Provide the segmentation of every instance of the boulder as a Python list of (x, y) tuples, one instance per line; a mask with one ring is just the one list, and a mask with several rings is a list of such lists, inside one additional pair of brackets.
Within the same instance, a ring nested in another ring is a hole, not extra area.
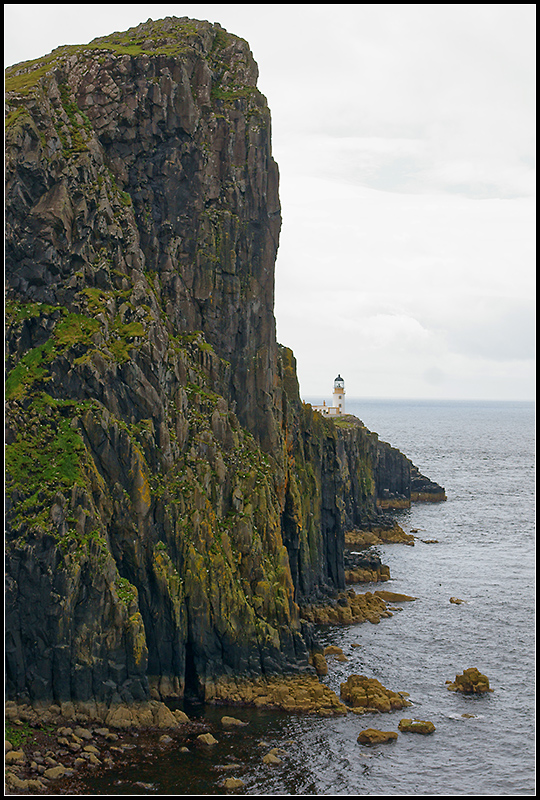
[(328, 665), (326, 660), (323, 654), (319, 653), (312, 653), (310, 656), (310, 662), (315, 669), (318, 676), (323, 676), (327, 675), (328, 671)]
[(400, 602), (413, 601), (417, 599), (416, 597), (400, 593), (383, 590), (376, 590), (374, 594), (379, 597), (386, 602)]
[(457, 597), (450, 597), (450, 598), (449, 602), (453, 604), (462, 604), (464, 601), (461, 599)]
[(340, 647), (333, 645), (331, 645), (324, 648), (323, 652), (324, 656), (331, 655), (329, 656), (334, 656), (336, 660), (343, 662), (349, 660), (345, 655)]
[(62, 765), (58, 765), (49, 768), (45, 770), (44, 775), (45, 778), (55, 780), (64, 777), (64, 776), (68, 770)]
[(225, 728), (230, 728), (241, 727), (247, 725), (248, 723), (230, 716), (223, 716), (221, 719), (221, 725)]
[(281, 760), (276, 753), (271, 751), (263, 757), (262, 761), (266, 764), (276, 765), (281, 764)]
[(362, 744), (377, 744), (389, 742), (398, 738), (397, 732), (391, 731), (382, 731), (371, 727), (360, 732), (358, 736), (357, 741)]
[(5, 762), (7, 765), (20, 764), (24, 763), (26, 760), (26, 758), (23, 750), (9, 750), (5, 755)]
[(402, 695), (386, 688), (376, 678), (368, 678), (362, 675), (350, 675), (346, 682), (340, 685), (342, 700), (354, 709), (373, 710), (381, 712), (388, 712), (406, 707), (409, 703)]
[(278, 747), (273, 747), (263, 758), (263, 764), (281, 764), (281, 759), (279, 756), (284, 754), (286, 750), (282, 750)]
[(404, 732), (417, 733), (426, 735), (435, 732), (435, 727), (433, 722), (414, 719), (402, 719), (398, 726), (399, 731)]
[(45, 789), (43, 782), (38, 779), (22, 779), (10, 772), (6, 772), (5, 778), (6, 788), (10, 787), (21, 793), (28, 793), (41, 792)]
[(197, 736), (196, 741), (201, 744), (207, 746), (212, 746), (218, 743), (218, 741), (211, 733), (207, 732), (208, 733), (201, 734)]
[(475, 667), (464, 670), (461, 675), (457, 674), (454, 682), (447, 681), (447, 687), (449, 691), (454, 691), (469, 694), (480, 694), (494, 691), (489, 687), (489, 679), (476, 668)]
[(224, 779), (221, 785), (224, 789), (229, 790), (234, 790), (242, 788), (246, 784), (240, 779), (232, 777), (229, 777)]
[(73, 732), (73, 735), (81, 739), (89, 740), (93, 738), (91, 731), (85, 728), (80, 727), (76, 727)]
[(161, 728), (174, 728), (177, 726), (178, 722), (176, 714), (169, 709), (165, 704), (160, 702), (161, 703), (156, 703), (153, 709), (154, 724)]

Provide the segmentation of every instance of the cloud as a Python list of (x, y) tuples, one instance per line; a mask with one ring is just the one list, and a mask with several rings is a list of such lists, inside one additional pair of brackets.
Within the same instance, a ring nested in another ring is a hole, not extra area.
[(6, 5), (6, 57), (11, 63), (44, 54), (64, 43), (85, 43), (94, 37), (173, 14), (217, 22), (248, 41), (260, 68), (259, 88), (267, 97), (272, 114), (273, 151), (280, 168), (283, 225), (276, 269), (276, 314), (279, 339), (296, 351), (302, 392), (319, 394), (340, 370), (355, 396), (499, 398), (534, 397), (535, 219), (535, 6), (531, 4), (253, 4)]

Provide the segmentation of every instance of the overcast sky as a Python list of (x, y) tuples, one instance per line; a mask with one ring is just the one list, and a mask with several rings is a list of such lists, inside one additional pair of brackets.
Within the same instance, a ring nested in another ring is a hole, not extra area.
[(249, 42), (260, 71), (259, 87), (268, 99), (273, 121), (273, 152), (280, 168), (283, 224), (276, 270), (276, 315), (279, 341), (295, 350), (302, 397), (328, 400), (338, 371), (344, 378), (348, 397), (483, 399), (530, 399), (534, 398), (535, 336), (535, 4), (229, 4), (102, 4), (92, 5), (6, 4), (5, 9), (5, 64), (9, 65), (44, 55), (59, 45), (85, 43), (98, 36), (125, 30), (152, 17), (184, 16), (216, 22)]

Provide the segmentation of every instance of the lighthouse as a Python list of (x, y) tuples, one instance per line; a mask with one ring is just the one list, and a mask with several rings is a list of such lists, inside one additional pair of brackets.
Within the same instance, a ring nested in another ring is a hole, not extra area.
[(340, 414), (344, 414), (344, 395), (345, 397), (344, 381), (342, 377), (338, 374), (334, 381), (333, 400), (333, 407), (337, 410), (333, 413)]
[(313, 405), (312, 408), (320, 413), (324, 416), (335, 416), (344, 414), (344, 395), (345, 397), (344, 381), (340, 374), (334, 379), (334, 387), (333, 392), (332, 405), (326, 405), (326, 401), (321, 405)]

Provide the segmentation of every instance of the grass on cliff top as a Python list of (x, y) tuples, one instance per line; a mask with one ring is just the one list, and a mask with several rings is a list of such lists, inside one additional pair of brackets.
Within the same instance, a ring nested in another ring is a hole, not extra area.
[[(199, 36), (202, 24), (194, 20), (180, 19), (170, 19), (153, 22), (150, 26), (144, 25), (133, 28), (125, 32), (118, 32), (102, 37), (98, 37), (87, 44), (77, 45), (64, 45), (57, 48), (47, 55), (8, 67), (5, 73), (5, 91), (26, 95), (37, 85), (38, 81), (69, 56), (82, 54), (91, 51), (107, 51), (120, 55), (156, 55), (177, 56), (192, 51), (195, 38)], [(222, 29), (217, 29), (212, 51), (214, 53), (224, 48), (233, 37)]]
[(333, 416), (330, 418), (338, 428), (353, 428), (362, 427), (362, 424), (358, 418), (353, 415), (348, 415), (347, 414), (340, 416)]

